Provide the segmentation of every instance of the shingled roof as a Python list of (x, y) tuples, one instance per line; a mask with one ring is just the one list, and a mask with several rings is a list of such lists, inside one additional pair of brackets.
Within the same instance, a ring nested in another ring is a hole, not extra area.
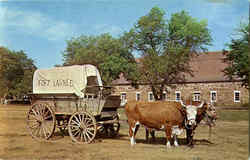
[[(222, 82), (231, 81), (224, 75), (223, 71), (227, 66), (229, 64), (224, 63), (223, 60), (225, 57), (225, 55), (220, 51), (216, 51), (218, 52), (210, 52), (202, 54), (193, 58), (190, 63), (193, 72), (193, 76), (188, 75), (187, 74), (185, 83), (207, 82)], [(123, 84), (129, 84), (130, 82), (131, 81), (127, 81), (124, 77), (123, 74), (121, 74), (119, 79), (118, 79), (114, 81), (113, 82), (114, 85)], [(136, 59), (137, 62), (141, 60), (140, 59)]]
[(223, 70), (229, 65), (225, 63), (224, 64), (223, 60), (225, 57), (225, 55), (221, 52), (207, 52), (209, 53), (202, 54), (198, 56), (193, 58), (190, 63), (193, 73), (193, 77), (189, 75), (186, 76), (186, 81), (189, 82), (208, 82), (229, 81), (229, 79), (224, 75)]

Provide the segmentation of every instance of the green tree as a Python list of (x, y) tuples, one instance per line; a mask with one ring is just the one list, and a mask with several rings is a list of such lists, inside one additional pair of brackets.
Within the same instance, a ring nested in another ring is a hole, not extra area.
[(19, 97), (32, 91), (32, 84), (33, 72), (35, 71), (36, 67), (32, 59), (28, 58), (26, 54), (22, 51), (11, 51), (7, 48), (1, 47), (0, 50), (0, 90), (0, 96), (12, 95), (15, 96)]
[(63, 53), (64, 61), (64, 65), (83, 64), (92, 64), (98, 67), (101, 73), (102, 79), (106, 85), (111, 84), (112, 81), (118, 78), (120, 73), (123, 72), (126, 77), (131, 80), (137, 78), (133, 75), (136, 69), (136, 65), (134, 57), (130, 51), (126, 46), (123, 41), (118, 38), (113, 38), (110, 34), (106, 33), (98, 36), (87, 36), (83, 35), (77, 38), (73, 38), (67, 42), (67, 48)]
[[(242, 80), (242, 85), (249, 89), (249, 99), (250, 97), (250, 29), (249, 24), (242, 24), (236, 31), (236, 35), (227, 46), (229, 47), (229, 52), (225, 51), (226, 55), (225, 61), (229, 64), (227, 68), (223, 72), (231, 79), (237, 78), (241, 78)], [(249, 101), (250, 103), (250, 98)]]
[(122, 38), (127, 46), (138, 53), (142, 56), (141, 63), (139, 69), (141, 81), (148, 83), (150, 85), (156, 100), (162, 99), (164, 90), (166, 90), (166, 86), (172, 86), (169, 84), (185, 80), (185, 74), (192, 74), (189, 64), (190, 59), (195, 55), (197, 55), (201, 52), (207, 51), (207, 46), (211, 44), (212, 39), (205, 20), (199, 21), (189, 16), (187, 12), (183, 11), (171, 15), (169, 21), (164, 19), (165, 12), (161, 9), (157, 7), (153, 7), (147, 15), (141, 17), (129, 32), (125, 32)]

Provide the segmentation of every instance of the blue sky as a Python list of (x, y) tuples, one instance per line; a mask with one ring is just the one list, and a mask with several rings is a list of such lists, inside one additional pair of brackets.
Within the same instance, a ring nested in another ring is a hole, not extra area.
[(236, 28), (241, 24), (239, 23), (248, 21), (249, 0), (0, 0), (0, 45), (16, 51), (23, 50), (28, 56), (34, 60), (38, 68), (48, 68), (52, 67), (56, 64), (62, 64), (63, 60), (62, 53), (66, 47), (66, 40), (82, 35), (97, 35), (108, 32), (116, 37), (129, 30), (136, 22), (140, 17), (146, 15), (152, 7), (157, 6), (163, 9), (166, 13), (166, 19), (170, 18), (171, 14), (184, 10), (188, 12), (193, 17), (199, 20), (206, 19), (213, 38), (213, 46), (209, 47), (209, 51), (219, 51), (226, 48), (225, 44), (229, 42)]

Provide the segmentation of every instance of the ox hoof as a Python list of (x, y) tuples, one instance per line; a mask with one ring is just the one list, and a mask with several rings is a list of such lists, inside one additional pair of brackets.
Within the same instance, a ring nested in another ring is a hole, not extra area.
[(193, 144), (189, 144), (188, 147), (190, 148), (194, 148), (194, 145)]
[(171, 146), (170, 142), (167, 142), (166, 146), (167, 148), (171, 148)]
[(174, 145), (175, 147), (179, 147), (179, 144), (176, 142), (174, 142)]
[(131, 146), (133, 146), (137, 143), (131, 143)]
[(133, 146), (137, 143), (136, 142), (134, 137), (132, 137), (130, 138), (131, 146)]

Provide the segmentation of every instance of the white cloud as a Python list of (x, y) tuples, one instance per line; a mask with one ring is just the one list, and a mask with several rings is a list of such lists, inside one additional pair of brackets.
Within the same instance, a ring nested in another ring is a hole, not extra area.
[(50, 27), (45, 31), (45, 35), (47, 35), (48, 39), (51, 40), (57, 40), (59, 38), (65, 38), (63, 39), (70, 37), (68, 36), (73, 35), (73, 33), (72, 26), (69, 24), (62, 22), (57, 22), (57, 23)]
[[(1, 29), (3, 30), (7, 30), (10, 28), (14, 28), (15, 31), (33, 35), (41, 37), (46, 38), (49, 40), (54, 40), (65, 39), (69, 37), (73, 32), (73, 25), (65, 22), (63, 21), (59, 21), (50, 17), (47, 16), (39, 12), (24, 11), (16, 10), (8, 8), (0, 7), (1, 11), (0, 12), (0, 22), (4, 24)], [(4, 13), (1, 13), (3, 9)]]
[(103, 24), (99, 24), (94, 27), (96, 31), (98, 34), (105, 33), (110, 33), (112, 35), (117, 36), (123, 32), (123, 31), (120, 27), (113, 25)]
[(238, 2), (238, 0), (204, 0), (211, 3), (229, 3)]
[(3, 23), (6, 11), (6, 9), (1, 6), (1, 3), (0, 6), (0, 36), (1, 34), (0, 39), (0, 45), (6, 46), (4, 45), (6, 45), (6, 41), (4, 41), (5, 37), (4, 39), (4, 29), (5, 23)]

